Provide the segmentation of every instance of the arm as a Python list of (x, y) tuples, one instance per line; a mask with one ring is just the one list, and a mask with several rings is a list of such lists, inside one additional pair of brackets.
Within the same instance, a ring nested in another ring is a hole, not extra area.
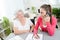
[(55, 18), (52, 20), (52, 24), (49, 23), (51, 22), (48, 22), (46, 23), (47, 27), (48, 34), (51, 36), (54, 34), (57, 22), (57, 20)]
[(30, 19), (28, 20), (30, 27), (30, 32), (33, 32), (35, 26)]
[[(39, 27), (39, 21), (38, 20), (34, 28), (34, 35), (37, 34), (38, 31), (38, 27)], [(39, 20), (39, 19), (38, 19)]]
[(34, 29), (35, 25), (32, 25), (30, 31), (31, 33)]
[(17, 27), (13, 27), (14, 34), (22, 34), (28, 32), (30, 31), (28, 30), (18, 30)]

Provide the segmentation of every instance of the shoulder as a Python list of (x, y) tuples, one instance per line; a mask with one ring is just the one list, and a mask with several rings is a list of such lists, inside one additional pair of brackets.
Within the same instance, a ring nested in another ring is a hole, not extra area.
[(28, 18), (26, 18), (26, 22), (29, 23), (32, 21)]
[(28, 18), (26, 18), (26, 21), (30, 21), (30, 19)]
[(55, 16), (52, 16), (52, 20), (57, 20)]
[(42, 20), (42, 17), (40, 15), (37, 19), (38, 21)]
[(56, 23), (57, 21), (56, 17), (52, 16), (52, 22)]
[(18, 19), (16, 19), (12, 21), (14, 22), (12, 23), (17, 23), (18, 21)]
[(28, 18), (27, 19), (27, 23), (31, 25), (33, 25), (32, 21)]

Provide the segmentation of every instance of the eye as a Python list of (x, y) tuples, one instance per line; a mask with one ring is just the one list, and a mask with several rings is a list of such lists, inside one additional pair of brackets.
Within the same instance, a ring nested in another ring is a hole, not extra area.
[(39, 12), (42, 14), (44, 12)]

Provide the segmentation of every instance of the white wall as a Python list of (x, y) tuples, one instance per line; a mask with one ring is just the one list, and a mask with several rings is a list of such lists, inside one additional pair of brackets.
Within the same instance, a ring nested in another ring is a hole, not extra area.
[(35, 6), (37, 8), (41, 8), (39, 7), (43, 4), (49, 4), (53, 6), (51, 7), (58, 7), (59, 9), (60, 5), (60, 0), (56, 1), (58, 0), (25, 0), (25, 4), (27, 8), (28, 7)]
[(59, 8), (60, 8), (60, 0), (49, 0), (49, 1), (52, 6), (52, 7)]
[[(13, 16), (16, 12), (17, 11), (20, 9), (24, 10), (29, 7), (35, 6), (37, 9), (40, 8), (41, 5), (44, 4), (50, 4), (54, 7), (60, 7), (60, 0), (56, 1), (58, 0), (47, 0), (49, 1), (45, 0), (0, 0), (0, 18), (4, 16), (7, 16), (8, 18), (12, 18)], [(55, 1), (56, 4), (54, 4)]]
[(6, 15), (6, 13), (5, 6), (6, 8), (5, 4), (5, 0), (0, 0), (0, 18), (1, 18)]
[(25, 10), (24, 6), (25, 8), (24, 1), (22, 0), (0, 0), (0, 18), (4, 17), (2, 16), (6, 16), (10, 19), (13, 18), (14, 14), (19, 10), (22, 9), (24, 11)]
[(49, 0), (48, 1), (46, 0), (25, 0), (25, 3), (26, 7), (30, 7), (35, 6), (37, 8), (41, 8), (39, 7), (43, 4), (49, 4)]
[(10, 18), (11, 19), (17, 11), (21, 9), (24, 10), (24, 5), (23, 0), (5, 0), (6, 5), (6, 9), (7, 13), (6, 13), (9, 19)]

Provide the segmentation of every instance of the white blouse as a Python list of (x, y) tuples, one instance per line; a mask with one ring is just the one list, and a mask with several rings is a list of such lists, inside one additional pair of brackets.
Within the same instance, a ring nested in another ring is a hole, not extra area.
[(26, 22), (24, 26), (22, 25), (21, 24), (19, 20), (18, 19), (14, 20), (14, 27), (18, 28), (18, 30), (30, 30), (30, 26), (32, 26), (34, 24), (30, 21), (31, 20), (26, 18)]

